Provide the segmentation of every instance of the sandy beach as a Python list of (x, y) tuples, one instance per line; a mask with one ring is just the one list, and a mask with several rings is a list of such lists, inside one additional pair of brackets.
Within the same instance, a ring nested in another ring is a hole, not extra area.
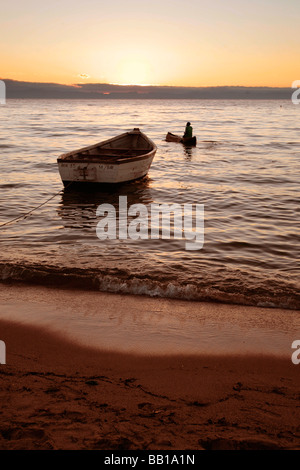
[[(289, 356), (282, 357), (271, 354), (201, 354), (151, 354), (116, 352), (81, 344), (51, 330), (48, 325), (33, 326), (19, 319), (8, 320), (4, 315), (5, 303), (11, 306), (13, 293), (21, 299), (24, 309), (32, 304), (31, 288), (35, 291), (34, 301), (45, 299), (45, 289), (27, 287), (2, 286), (1, 303), (0, 339), (6, 342), (7, 364), (0, 366), (1, 417), (0, 449), (174, 449), (300, 449), (299, 408), (299, 366), (292, 364)], [(125, 308), (131, 297), (110, 295), (115, 307)], [(57, 303), (57, 314), (61, 306), (57, 300), (63, 291), (47, 290), (49, 299)], [(72, 292), (82, 303), (85, 294), (91, 306), (91, 293)], [(176, 301), (172, 301), (176, 312)], [(27, 291), (27, 300), (23, 297)]]

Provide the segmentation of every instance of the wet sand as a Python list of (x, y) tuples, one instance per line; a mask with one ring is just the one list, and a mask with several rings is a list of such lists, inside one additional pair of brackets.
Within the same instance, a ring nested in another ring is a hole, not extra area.
[(74, 341), (84, 346), (116, 352), (147, 354), (236, 354), (252, 354), (275, 355), (289, 360), (291, 354), (291, 343), (300, 336), (300, 322), (299, 311), (206, 302), (200, 302), (136, 295), (113, 294), (105, 292), (68, 289), (20, 284), (0, 284), (0, 319), (17, 322), (29, 326), (38, 326), (44, 328), (62, 338)]
[[(289, 356), (282, 357), (264, 354), (197, 354), (133, 354), (90, 348), (55, 333), (45, 325), (33, 326), (16, 320), (10, 321), (1, 314), (0, 337), (6, 344), (7, 356), (6, 365), (0, 365), (0, 400), (1, 404), (0, 449), (174, 449), (300, 449), (299, 378), (300, 365), (293, 365)], [(126, 307), (126, 295), (122, 299), (122, 305)], [(48, 295), (59, 295), (59, 291), (54, 291)]]

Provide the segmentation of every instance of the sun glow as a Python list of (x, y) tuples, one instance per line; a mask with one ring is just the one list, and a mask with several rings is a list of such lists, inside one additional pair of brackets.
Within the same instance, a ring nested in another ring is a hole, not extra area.
[[(1, 79), (66, 84), (83, 83), (117, 83), (122, 85), (201, 86), (288, 86), (300, 76), (300, 65), (297, 56), (300, 4), (299, 0), (290, 0), (294, 8), (287, 8), (284, 0), (273, 1), (270, 11), (270, 0), (254, 0), (250, 2), (226, 1), (190, 0), (188, 8), (182, 8), (182, 2), (171, 0), (154, 0), (147, 2), (111, 0), (107, 2), (89, 0), (85, 3), (73, 2), (70, 10), (70, 0), (59, 0), (59, 5), (33, 0), (26, 2), (16, 1), (7, 2), (0, 16), (1, 54)], [(59, 27), (63, 34), (56, 34)]]
[(150, 79), (151, 75), (151, 67), (150, 63), (144, 60), (139, 60), (127, 59), (129, 60), (124, 60), (119, 64), (118, 71), (118, 78), (119, 76), (118, 84), (123, 85), (145, 85), (149, 84)]

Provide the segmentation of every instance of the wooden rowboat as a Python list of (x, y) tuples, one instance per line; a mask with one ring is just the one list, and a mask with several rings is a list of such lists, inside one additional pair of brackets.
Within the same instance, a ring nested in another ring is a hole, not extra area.
[(157, 149), (156, 145), (143, 133), (137, 127), (133, 131), (125, 133), (108, 140), (61, 155), (57, 160), (59, 171), (62, 181), (65, 186), (72, 182), (77, 183), (120, 183), (130, 181), (144, 177), (148, 172)]
[(188, 138), (181, 137), (172, 133), (168, 132), (166, 137), (166, 141), (170, 142), (174, 142), (181, 143), (185, 145), (195, 146), (197, 142), (196, 137)]

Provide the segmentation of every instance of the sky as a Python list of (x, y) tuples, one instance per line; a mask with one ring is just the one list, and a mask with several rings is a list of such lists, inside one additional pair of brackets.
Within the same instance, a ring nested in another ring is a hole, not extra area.
[(0, 0), (0, 78), (38, 82), (52, 82), (64, 84), (91, 83), (186, 86), (261, 86), (290, 87), (294, 80), (300, 79), (299, 42), (300, 0), (179, 0), (87, 0), (83, 1), (69, 0), (53, 0), (47, 3), (36, 0), (19, 1), (15, 0), (6, 1)]

